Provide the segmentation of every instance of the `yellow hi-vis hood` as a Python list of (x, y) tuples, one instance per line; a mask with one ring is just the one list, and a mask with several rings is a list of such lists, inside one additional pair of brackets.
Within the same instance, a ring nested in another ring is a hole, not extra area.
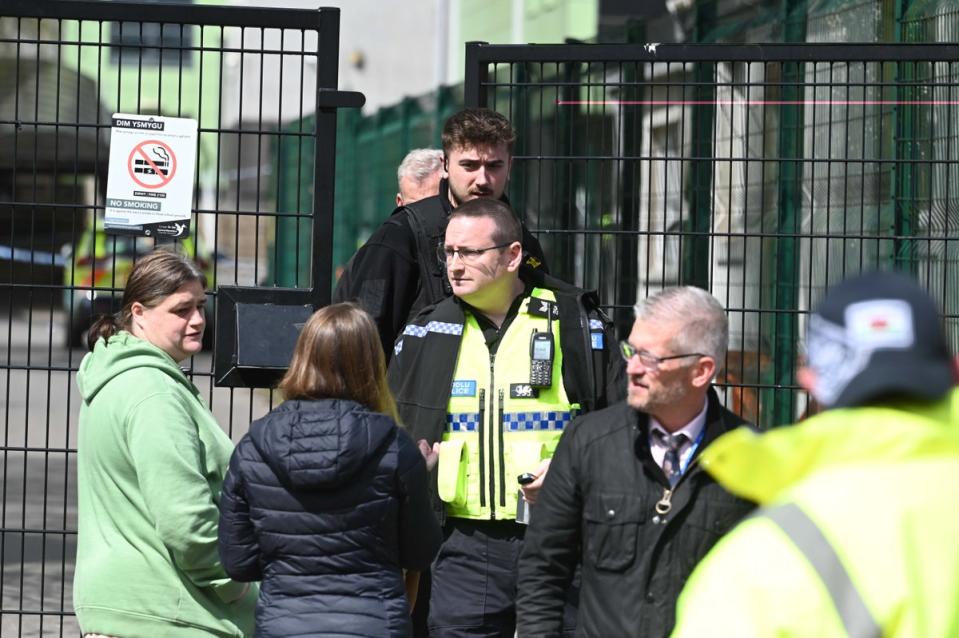
[(947, 397), (937, 402), (901, 402), (880, 406), (830, 410), (796, 425), (758, 434), (746, 428), (740, 428), (719, 438), (703, 451), (699, 463), (725, 488), (738, 496), (763, 504), (772, 502), (787, 489), (812, 473), (833, 466), (959, 455), (959, 389), (953, 389)]

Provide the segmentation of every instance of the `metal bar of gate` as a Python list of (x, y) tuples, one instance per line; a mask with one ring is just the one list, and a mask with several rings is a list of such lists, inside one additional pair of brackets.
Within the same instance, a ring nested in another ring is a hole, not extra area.
[(226, 27), (245, 27), (287, 29), (302, 29), (304, 25), (323, 20), (309, 14), (323, 13), (328, 21), (339, 9), (323, 8), (312, 10), (279, 7), (269, 8), (242, 6), (229, 7), (210, 5), (188, 5), (158, 2), (143, 3), (137, 2), (100, 2), (93, 0), (4, 0), (2, 11), (3, 16), (57, 20), (92, 20), (100, 22), (119, 21), (219, 26)]

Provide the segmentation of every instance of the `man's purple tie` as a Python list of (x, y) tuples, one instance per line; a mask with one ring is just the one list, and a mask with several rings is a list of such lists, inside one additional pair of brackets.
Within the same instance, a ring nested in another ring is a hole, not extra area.
[(680, 462), (680, 457), (679, 452), (688, 441), (688, 437), (684, 433), (672, 434), (668, 434), (660, 430), (654, 430), (652, 435), (656, 438), (657, 442), (666, 448), (662, 468), (671, 487), (675, 486), (682, 474)]

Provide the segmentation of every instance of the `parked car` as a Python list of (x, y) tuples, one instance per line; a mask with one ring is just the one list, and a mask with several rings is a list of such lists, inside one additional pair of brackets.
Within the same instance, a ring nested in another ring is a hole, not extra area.
[[(74, 255), (73, 244), (66, 244), (62, 251), (63, 261), (65, 326), (67, 346), (71, 348), (84, 347), (86, 334), (93, 321), (98, 315), (116, 312), (119, 308), (123, 290), (134, 263), (136, 256), (146, 254), (155, 248), (154, 238), (120, 235), (108, 235), (99, 222), (95, 228), (87, 228), (79, 237)], [(214, 259), (191, 236), (178, 241), (179, 248), (184, 254), (194, 256), (196, 263), (206, 274), (208, 285), (213, 286)], [(212, 304), (207, 304), (207, 325), (204, 337), (204, 349), (211, 349), (213, 341), (213, 319)]]

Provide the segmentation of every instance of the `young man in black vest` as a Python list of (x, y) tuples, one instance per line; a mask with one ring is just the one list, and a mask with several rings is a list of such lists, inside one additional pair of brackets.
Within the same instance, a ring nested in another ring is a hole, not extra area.
[[(481, 197), (505, 200), (504, 193), (510, 173), (515, 132), (509, 121), (502, 114), (486, 109), (466, 109), (451, 116), (444, 125), (442, 136), (445, 178), (440, 181), (439, 194), (396, 209), (392, 214), (358, 251), (333, 294), (333, 302), (356, 301), (375, 318), (386, 358), (391, 357), (395, 340), (409, 319), (426, 306), (438, 302), (451, 294), (444, 267), (435, 258), (436, 247), (442, 242), (450, 212), (463, 203)], [(546, 271), (545, 257), (538, 242), (523, 226), (524, 267)]]

